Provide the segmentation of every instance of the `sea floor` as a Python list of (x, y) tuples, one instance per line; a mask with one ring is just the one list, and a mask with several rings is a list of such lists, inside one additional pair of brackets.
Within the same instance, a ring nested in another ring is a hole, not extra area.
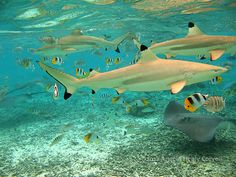
[[(69, 101), (60, 100), (56, 102), (46, 95), (38, 95), (30, 100), (13, 104), (6, 104), (0, 108), (0, 176), (236, 176), (236, 128), (226, 129), (220, 129), (217, 133), (215, 141), (204, 144), (195, 142), (182, 133), (176, 130), (166, 126), (163, 122), (163, 115), (164, 109), (168, 102), (173, 96), (163, 96), (154, 103), (157, 109), (154, 113), (141, 116), (136, 116), (127, 114), (124, 108), (119, 105), (114, 105), (108, 100), (95, 100), (93, 103), (90, 96), (76, 96)], [(87, 133), (93, 133), (90, 142), (86, 143), (83, 138)], [(155, 97), (160, 98), (160, 94)], [(236, 114), (231, 111), (231, 115)]]

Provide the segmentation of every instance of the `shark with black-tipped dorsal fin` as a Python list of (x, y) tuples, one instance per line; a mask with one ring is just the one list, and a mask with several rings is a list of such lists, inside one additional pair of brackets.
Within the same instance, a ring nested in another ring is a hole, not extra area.
[(77, 89), (84, 86), (89, 87), (93, 90), (92, 93), (101, 88), (114, 88), (119, 94), (127, 90), (132, 91), (143, 91), (147, 92), (152, 91), (171, 90), (171, 93), (177, 93), (182, 90), (184, 86), (192, 84), (209, 80), (227, 71), (226, 68), (205, 64), (194, 62), (185, 61), (179, 60), (167, 60), (158, 58), (153, 52), (144, 46), (139, 44), (135, 39), (134, 41), (137, 47), (141, 49), (141, 55), (140, 59), (136, 64), (117, 69), (111, 71), (100, 73), (93, 70), (88, 77), (82, 79), (78, 79), (61, 71), (48, 66), (41, 62), (38, 62), (39, 66), (51, 76), (63, 85), (64, 85), (65, 89), (64, 99), (68, 99)]
[(67, 54), (81, 51), (92, 50), (103, 48), (106, 50), (108, 49), (112, 49), (119, 53), (120, 53), (119, 44), (123, 42), (125, 40), (132, 37), (131, 33), (128, 33), (121, 36), (112, 41), (108, 41), (102, 38), (91, 36), (83, 35), (80, 30), (74, 30), (71, 34), (60, 38), (56, 38), (51, 36), (41, 38), (42, 43), (43, 42), (47, 44), (42, 47), (37, 49), (31, 49), (34, 53), (42, 55), (51, 56), (63, 55), (67, 55)]
[(192, 56), (196, 56), (200, 59), (210, 58), (210, 60), (216, 60), (221, 57), (224, 53), (228, 53), (232, 55), (236, 54), (236, 36), (219, 36), (207, 35), (202, 32), (198, 27), (197, 25), (192, 22), (188, 22), (188, 33), (186, 37), (167, 41), (159, 43), (154, 44), (148, 48), (156, 54), (165, 54), (167, 59), (175, 56), (177, 55)]

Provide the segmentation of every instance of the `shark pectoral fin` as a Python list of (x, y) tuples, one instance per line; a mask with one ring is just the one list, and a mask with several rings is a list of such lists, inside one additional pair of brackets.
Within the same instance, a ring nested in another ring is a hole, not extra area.
[(117, 93), (120, 94), (125, 92), (126, 90), (127, 89), (120, 88), (116, 88)]
[(193, 23), (194, 22), (189, 22), (188, 25), (188, 31), (189, 29), (187, 36), (185, 37), (190, 37), (200, 35), (204, 35), (204, 33), (197, 27), (198, 26)]
[(173, 94), (177, 93), (182, 90), (185, 85), (186, 85), (186, 81), (184, 80), (176, 82), (172, 84), (171, 85), (171, 93)]
[(214, 50), (210, 52), (210, 60), (212, 61), (216, 60), (221, 57), (224, 53), (224, 50)]

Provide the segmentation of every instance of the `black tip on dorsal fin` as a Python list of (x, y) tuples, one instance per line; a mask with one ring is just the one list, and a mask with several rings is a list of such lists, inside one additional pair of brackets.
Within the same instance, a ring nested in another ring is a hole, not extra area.
[(188, 25), (189, 28), (191, 28), (195, 26), (193, 22), (189, 22)]
[(140, 47), (140, 50), (141, 52), (148, 49), (148, 47), (142, 44)]
[(94, 70), (91, 68), (90, 67), (89, 72), (92, 72)]
[(95, 92), (96, 91), (92, 90), (92, 94), (95, 94)]
[(72, 94), (67, 92), (67, 90), (65, 90), (64, 97), (65, 101), (66, 100), (72, 96)]
[(115, 51), (118, 53), (120, 53), (120, 49), (117, 47)]

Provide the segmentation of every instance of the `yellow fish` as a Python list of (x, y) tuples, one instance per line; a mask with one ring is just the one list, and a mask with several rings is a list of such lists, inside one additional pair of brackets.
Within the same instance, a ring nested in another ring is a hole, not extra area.
[(216, 85), (217, 84), (221, 84), (223, 79), (221, 76), (218, 76), (214, 77), (211, 81), (210, 80), (211, 84)]
[(114, 60), (114, 64), (119, 64), (121, 61), (122, 60), (118, 57)]
[(89, 141), (92, 135), (92, 133), (88, 133), (88, 134), (84, 136), (84, 141), (87, 143), (89, 143)]
[(61, 65), (63, 62), (62, 58), (60, 57), (53, 57), (51, 63), (55, 65)]

